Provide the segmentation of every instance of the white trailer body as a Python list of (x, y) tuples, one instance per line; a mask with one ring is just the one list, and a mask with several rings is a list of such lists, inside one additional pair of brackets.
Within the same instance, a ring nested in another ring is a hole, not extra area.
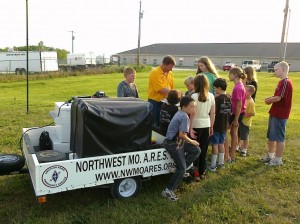
[(106, 58), (103, 56), (100, 55), (96, 57), (96, 64), (99, 65), (106, 65), (110, 63), (110, 58)]
[[(100, 185), (114, 187), (118, 192), (121, 197), (131, 197), (135, 192), (137, 183), (133, 182), (133, 180), (169, 173), (175, 165), (173, 160), (167, 152), (165, 148), (160, 147), (153, 149), (109, 155), (84, 158), (78, 158), (76, 154), (70, 151), (70, 135), (71, 103), (67, 104), (62, 102), (55, 102), (55, 110), (50, 112), (50, 115), (54, 120), (55, 125), (41, 128), (23, 128), (23, 151), (35, 193), (38, 199), (50, 194), (82, 188), (100, 186)], [(40, 162), (34, 148), (39, 145), (39, 137), (43, 131), (48, 131), (52, 141), (53, 146), (53, 150), (59, 151), (69, 156), (65, 159), (60, 161), (46, 162)], [(156, 132), (152, 132), (152, 138), (159, 144), (163, 143), (164, 137)]]
[(67, 65), (72, 66), (83, 66), (96, 65), (96, 55), (95, 57), (94, 53), (81, 53), (79, 54), (67, 54)]
[[(29, 65), (28, 71), (31, 72), (39, 72), (54, 71), (58, 71), (58, 69), (57, 52), (35, 52), (32, 51), (28, 52), (28, 67)], [(9, 73), (24, 74), (26, 73), (27, 65), (27, 55), (26, 51), (20, 51), (16, 52), (0, 52), (0, 72), (5, 73)]]

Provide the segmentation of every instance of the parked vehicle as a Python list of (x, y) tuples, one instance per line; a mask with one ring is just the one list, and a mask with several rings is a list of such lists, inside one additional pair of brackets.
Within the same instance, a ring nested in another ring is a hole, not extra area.
[(67, 54), (67, 64), (60, 64), (59, 67), (60, 70), (65, 71), (84, 70), (88, 68), (92, 68), (96, 67), (96, 57), (94, 53), (92, 52), (88, 53), (75, 53)]
[(261, 71), (261, 65), (259, 61), (257, 60), (245, 60), (247, 61), (243, 61), (241, 68), (243, 69), (248, 66), (252, 66), (256, 71)]
[(274, 66), (280, 61), (272, 61), (268, 66), (268, 72), (274, 72)]
[(224, 64), (222, 68), (224, 72), (225, 71), (228, 71), (233, 68), (236, 67), (236, 64), (232, 63), (229, 62), (228, 64), (228, 62)]
[[(25, 51), (13, 51), (11, 52), (0, 52), (0, 72), (5, 73), (13, 73), (22, 75), (27, 73), (26, 68), (27, 70), (27, 52)], [(28, 52), (28, 71), (31, 72), (41, 72), (54, 71), (58, 71), (58, 69), (57, 52), (37, 52), (32, 51)]]

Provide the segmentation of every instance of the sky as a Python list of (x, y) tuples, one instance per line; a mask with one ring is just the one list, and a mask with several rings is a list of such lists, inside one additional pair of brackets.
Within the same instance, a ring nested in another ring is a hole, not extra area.
[[(264, 42), (280, 42), (281, 38), (286, 0), (173, 0), (141, 0), (143, 16), (141, 20), (141, 34), (140, 47), (158, 43), (219, 43)], [(48, 47), (61, 48), (72, 52), (72, 35), (70, 31), (74, 31), (73, 53), (93, 53), (107, 57), (113, 54), (137, 48), (138, 42), (139, 12), (140, 0), (33, 0), (28, 0), (28, 37), (29, 45), (37, 45), (41, 41)], [(26, 0), (0, 0), (0, 48), (19, 46), (26, 46)], [(300, 32), (299, 28), (300, 16), (300, 0), (289, 0), (290, 17), (287, 36), (288, 42), (300, 42)]]

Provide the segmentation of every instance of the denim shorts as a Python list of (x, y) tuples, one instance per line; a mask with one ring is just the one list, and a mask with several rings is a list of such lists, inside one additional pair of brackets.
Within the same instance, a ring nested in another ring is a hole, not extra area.
[(285, 138), (286, 129), (287, 119), (279, 119), (275, 117), (269, 116), (269, 121), (267, 134), (267, 138), (271, 141), (273, 141), (284, 142)]
[(241, 121), (238, 128), (238, 137), (242, 140), (247, 140), (249, 135), (250, 127), (245, 125), (244, 125)]
[(214, 145), (220, 144), (224, 144), (226, 135), (226, 132), (214, 132), (214, 133), (210, 138), (209, 142)]

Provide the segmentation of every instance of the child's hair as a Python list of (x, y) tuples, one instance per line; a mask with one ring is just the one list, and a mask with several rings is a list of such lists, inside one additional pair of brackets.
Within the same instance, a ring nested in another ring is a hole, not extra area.
[(124, 77), (126, 77), (130, 74), (136, 74), (136, 72), (134, 68), (130, 67), (125, 67), (123, 71), (124, 75)]
[(256, 71), (252, 66), (248, 66), (244, 68), (244, 73), (246, 74), (247, 78), (247, 80), (252, 81), (257, 81), (256, 75)]
[(227, 87), (227, 83), (226, 79), (221, 78), (217, 78), (213, 83), (213, 86), (217, 88), (219, 88), (219, 87), (224, 91), (226, 91)]
[(181, 109), (184, 105), (186, 107), (191, 103), (189, 102), (193, 102), (195, 100), (189, 96), (183, 96), (180, 101), (180, 105)]
[[(207, 69), (210, 73), (214, 74), (214, 75), (217, 79), (219, 76), (216, 68), (212, 61), (206, 56), (202, 56), (204, 57), (200, 57), (200, 60), (199, 58), (198, 63), (201, 63), (205, 65)], [(202, 72), (198, 66), (197, 73), (195, 74), (198, 74)]]
[(273, 67), (275, 68), (280, 66), (283, 70), (285, 76), (286, 75), (287, 75), (289, 71), (289, 64), (287, 62), (283, 61), (282, 61), (278, 63)]
[(235, 67), (229, 70), (229, 74), (236, 74), (238, 78), (242, 79), (243, 80), (247, 77), (243, 72), (243, 70), (239, 67)]
[(163, 64), (168, 65), (173, 64), (171, 65), (176, 65), (176, 61), (174, 57), (170, 55), (168, 55), (164, 57), (162, 63)]
[(180, 100), (179, 93), (177, 90), (170, 90), (168, 94), (167, 99), (168, 103), (172, 105), (176, 105)]
[(193, 76), (189, 76), (185, 79), (184, 84), (187, 86), (194, 83), (194, 77)]
[(251, 93), (254, 93), (256, 89), (255, 88), (253, 85), (245, 85), (245, 89), (249, 89)]
[(201, 102), (206, 102), (208, 98), (209, 88), (209, 83), (207, 77), (203, 74), (199, 73), (201, 74), (196, 75), (194, 82), (195, 92), (199, 94), (198, 99)]

